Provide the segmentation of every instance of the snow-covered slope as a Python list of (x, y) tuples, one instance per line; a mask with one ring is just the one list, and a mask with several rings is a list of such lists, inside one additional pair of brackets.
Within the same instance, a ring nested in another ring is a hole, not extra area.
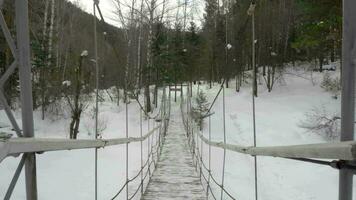
[[(300, 122), (305, 119), (305, 113), (315, 107), (322, 106), (331, 112), (340, 112), (340, 99), (334, 99), (319, 86), (323, 75), (315, 71), (312, 77), (310, 72), (305, 73), (301, 70), (290, 69), (275, 86), (272, 92), (268, 93), (263, 85), (259, 85), (259, 96), (256, 101), (257, 146), (264, 146), (299, 144), (324, 142), (328, 139), (299, 127)], [(338, 171), (328, 167), (277, 158), (258, 157), (258, 176), (259, 200), (337, 200), (338, 188)], [(40, 199), (70, 199), (81, 200), (94, 199), (94, 150), (76, 150), (74, 151), (52, 152), (43, 154), (38, 156), (38, 186)], [(227, 142), (234, 144), (253, 145), (252, 120), (252, 104), (251, 87), (246, 83), (238, 94), (233, 88), (226, 89), (226, 124)], [(118, 146), (99, 150), (99, 199), (110, 199), (117, 191), (125, 181), (125, 146)], [(254, 200), (254, 170), (252, 157), (228, 151), (226, 159), (225, 186), (237, 199), (246, 200)], [(100, 104), (100, 117), (108, 123), (103, 135), (104, 138), (125, 137), (125, 114), (124, 106), (117, 107), (114, 102), (107, 101)], [(53, 121), (40, 119), (40, 112), (35, 112), (35, 128), (37, 137), (67, 137), (69, 118), (63, 118)], [(9, 183), (20, 159), (11, 157), (5, 159), (0, 165), (0, 199), (4, 196)], [(213, 108), (214, 114), (211, 119), (213, 140), (222, 142), (223, 136), (222, 97), (220, 96)], [(129, 106), (129, 126), (130, 136), (139, 136), (139, 106), (133, 101)], [(140, 170), (140, 144), (130, 144), (129, 152), (130, 162), (130, 177)], [(219, 180), (221, 179), (222, 159), (222, 150), (213, 148), (212, 156), (213, 174)], [(13, 195), (13, 199), (25, 199), (24, 174), (22, 173), (18, 184)], [(87, 126), (92, 122), (88, 114), (84, 117), (80, 132), (80, 138), (92, 138), (93, 136), (87, 134)], [(211, 90), (204, 84), (199, 87), (206, 93), (210, 102), (220, 87), (216, 84)], [(207, 154), (208, 148), (204, 145), (203, 152), (204, 162), (208, 160)], [(5, 115), (1, 110), (0, 122), (8, 124)], [(130, 185), (131, 194), (136, 187), (137, 182)], [(148, 129), (147, 120), (144, 120), (144, 131)], [(220, 195), (219, 189), (214, 188), (216, 196)], [(207, 126), (204, 127), (203, 134), (208, 134)], [(118, 199), (125, 199), (126, 196), (124, 192)], [(20, 114), (17, 110), (16, 117), (20, 122)], [(144, 156), (148, 145), (144, 143)], [(180, 104), (172, 103), (172, 107)], [(310, 80), (313, 76), (314, 84)], [(198, 86), (194, 87), (196, 93)], [(150, 126), (154, 126), (152, 120)], [(230, 85), (234, 85), (233, 80)]]
[[(300, 70), (290, 69), (277, 84), (270, 94), (263, 85), (259, 85), (259, 95), (256, 99), (256, 118), (257, 146), (285, 145), (315, 143), (330, 142), (329, 138), (307, 131), (298, 125), (306, 119), (305, 114), (314, 108), (323, 107), (330, 113), (340, 113), (340, 100), (332, 98), (330, 93), (325, 92), (320, 86), (323, 74), (318, 72), (310, 73), (304, 73)], [(258, 157), (258, 195), (260, 200), (336, 200), (338, 193), (338, 171), (326, 166), (321, 166), (285, 159), (265, 157)], [(253, 145), (252, 102), (251, 87), (247, 85), (243, 87), (240, 93), (236, 93), (234, 88), (225, 90), (226, 96), (226, 131), (228, 143), (246, 145)], [(227, 151), (225, 178), (225, 185), (236, 199), (250, 200), (254, 199), (254, 164), (253, 157)], [(223, 141), (223, 117), (222, 108), (223, 104), (222, 95), (220, 95), (213, 109), (214, 114), (211, 118), (212, 141)], [(212, 172), (220, 182), (222, 171), (223, 150), (212, 148)], [(220, 85), (216, 85), (210, 90), (207, 85), (199, 86), (207, 95), (211, 101), (219, 89)], [(203, 150), (204, 162), (208, 163), (208, 146), (204, 145)], [(208, 119), (206, 119), (203, 133), (208, 137)], [(215, 195), (220, 197), (220, 189), (214, 187)], [(335, 76), (340, 72), (331, 72)], [(234, 86), (234, 81), (230, 85)]]
[[(85, 200), (94, 198), (94, 150), (75, 150), (71, 151), (48, 152), (37, 156), (37, 166), (38, 188), (39, 199), (52, 200), (61, 200), (66, 199)], [(126, 181), (126, 149), (125, 145), (104, 148), (99, 150), (98, 161), (98, 186), (99, 194), (98, 199), (111, 199)], [(106, 102), (100, 103), (100, 118), (106, 122), (106, 128), (103, 133), (103, 138), (124, 138), (126, 135), (125, 107), (123, 103), (118, 107), (115, 102), (110, 102), (108, 97)], [(47, 138), (69, 138), (68, 133), (70, 120), (70, 116), (64, 113), (62, 118), (54, 120), (47, 119), (42, 122), (40, 111), (35, 111), (34, 116), (36, 137)], [(20, 158), (7, 157), (0, 165), (0, 198), (3, 198), (20, 159)], [(140, 110), (138, 104), (133, 100), (128, 106), (129, 116), (129, 137), (140, 137)], [(140, 143), (133, 143), (129, 145), (129, 178), (135, 176), (140, 169)], [(94, 134), (87, 134), (94, 125), (94, 119), (91, 119), (90, 108), (84, 112), (80, 128), (79, 138), (93, 138)], [(16, 199), (20, 200), (25, 199), (24, 172), (23, 171), (13, 194), (12, 199)], [(143, 134), (147, 133), (149, 128), (156, 126), (154, 121), (143, 119)], [(140, 178), (129, 184), (130, 194), (132, 194), (140, 183)], [(143, 144), (143, 161), (145, 162), (147, 158), (147, 140)], [(1, 111), (0, 121), (9, 124), (4, 112)], [(17, 110), (16, 115), (17, 120), (21, 125), (21, 119), (20, 112)], [(125, 199), (126, 195), (125, 191), (116, 199)], [(8, 131), (8, 128), (1, 131)], [(91, 106), (95, 105), (93, 101)]]

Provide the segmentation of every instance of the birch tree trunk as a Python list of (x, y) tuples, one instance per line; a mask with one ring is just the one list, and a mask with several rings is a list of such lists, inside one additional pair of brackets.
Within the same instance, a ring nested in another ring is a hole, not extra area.
[(52, 63), (51, 61), (52, 57), (52, 52), (53, 36), (54, 23), (55, 13), (55, 1), (53, 0), (51, 0), (51, 14), (50, 23), (48, 39), (48, 61), (47, 65), (49, 68)]
[[(45, 117), (45, 78), (45, 73), (44, 64), (40, 69), (40, 86), (41, 106), (41, 111), (42, 115), (41, 117), (43, 121)], [(47, 29), (48, 13), (49, 1), (45, 1), (44, 19), (43, 23), (42, 38), (42, 49), (44, 53), (45, 51), (45, 45), (47, 37)]]
[(146, 70), (147, 68), (145, 80), (146, 78), (145, 85), (145, 91), (144, 91), (146, 102), (146, 112), (151, 112), (152, 108), (151, 108), (150, 89), (149, 84), (150, 86), (150, 72), (152, 65), (152, 51), (151, 47), (152, 47), (153, 34), (154, 18), (154, 14), (156, 7), (156, 0), (151, 0), (149, 10), (149, 28), (147, 46), (147, 65)]
[[(139, 32), (138, 39), (137, 56), (137, 74), (136, 83), (136, 87), (139, 88), (138, 91), (137, 96), (140, 92), (141, 84), (141, 79), (142, 75), (141, 70), (142, 72), (141, 61), (141, 51), (142, 33), (142, 27), (143, 17), (144, 16), (140, 15), (139, 24)], [(143, 0), (141, 0), (140, 12), (142, 13), (143, 9)]]

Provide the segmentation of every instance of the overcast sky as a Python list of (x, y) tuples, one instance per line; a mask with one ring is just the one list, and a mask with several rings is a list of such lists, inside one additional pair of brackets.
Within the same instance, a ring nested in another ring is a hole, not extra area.
[[(203, 17), (204, 5), (204, 0), (188, 0), (188, 18), (187, 16), (188, 22), (193, 21), (199, 25), (200, 25), (201, 21)], [(120, 24), (116, 14), (115, 13), (117, 7), (113, 0), (100, 0), (100, 1), (99, 5), (103, 13), (106, 22), (118, 26), (120, 26)], [(70, 0), (68, 1), (74, 2), (78, 2), (81, 8), (87, 12), (92, 14), (93, 12), (93, 0)], [(184, 2), (184, 0), (165, 0), (170, 3), (169, 4), (170, 9), (171, 8), (176, 8), (178, 4)], [(122, 2), (126, 2), (127, 3), (132, 1), (130, 0), (119, 0)], [(181, 15), (183, 13), (183, 9), (181, 9), (180, 11)], [(170, 11), (175, 13), (178, 11), (174, 10)], [(125, 10), (125, 7), (123, 6), (123, 10)], [(126, 10), (128, 10), (127, 7)]]

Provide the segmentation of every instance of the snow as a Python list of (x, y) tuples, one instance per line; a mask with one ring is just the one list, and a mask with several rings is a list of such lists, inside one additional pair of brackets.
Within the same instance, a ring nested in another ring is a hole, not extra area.
[(200, 200), (206, 199), (204, 191), (199, 179), (199, 175), (196, 171), (193, 162), (192, 156), (189, 150), (188, 144), (182, 123), (182, 119), (180, 109), (179, 107), (175, 106), (171, 116), (170, 123), (164, 145), (163, 144), (161, 158), (157, 164), (157, 168), (152, 177), (152, 179), (148, 186), (143, 199), (148, 200), (187, 199), (188, 196), (189, 199)]
[(88, 51), (87, 50), (83, 50), (81, 54), (81, 57), (85, 57), (88, 56)]
[[(329, 139), (317, 134), (309, 132), (297, 125), (305, 118), (305, 114), (313, 108), (322, 105), (331, 112), (340, 112), (340, 100), (333, 99), (331, 94), (320, 88), (320, 84), (323, 74), (318, 72), (313, 73), (313, 84), (306, 73), (301, 78), (301, 70), (290, 69), (288, 74), (277, 84), (270, 94), (263, 85), (259, 85), (259, 95), (256, 99), (257, 146), (291, 145), (330, 142)], [(338, 196), (338, 171), (330, 167), (279, 158), (263, 157), (258, 157), (258, 195), (261, 200), (335, 200)], [(228, 143), (252, 146), (253, 142), (252, 104), (251, 87), (245, 84), (242, 88), (240, 93), (236, 93), (234, 88), (226, 89), (226, 131)], [(253, 157), (227, 151), (226, 160), (225, 185), (236, 199), (250, 200), (254, 199), (254, 162)], [(221, 94), (212, 110), (215, 114), (211, 116), (212, 141), (223, 141), (223, 115), (222, 111), (223, 103)], [(212, 172), (217, 180), (221, 181), (223, 149), (212, 148)], [(199, 87), (208, 95), (210, 103), (221, 86), (216, 85), (211, 89), (207, 85)], [(208, 145), (203, 145), (203, 161), (208, 164)], [(208, 119), (206, 119), (203, 134), (208, 138)], [(220, 197), (220, 188), (214, 187), (215, 196)], [(234, 87), (234, 82), (230, 82), (230, 86)], [(340, 72), (332, 72), (338, 74)]]
[(337, 68), (336, 64), (334, 63), (330, 63), (332, 64), (323, 65), (322, 69), (325, 70), (331, 71), (335, 71)]
[(62, 85), (68, 87), (71, 85), (71, 81), (67, 80), (66, 80), (62, 82)]
[[(85, 200), (94, 198), (94, 150), (75, 150), (69, 151), (48, 152), (37, 156), (37, 170), (39, 199), (61, 200), (66, 199)], [(99, 149), (98, 158), (98, 187), (99, 193), (98, 199), (111, 199), (125, 182), (126, 178), (125, 165), (126, 155), (125, 144), (120, 146), (108, 147), (103, 149)], [(106, 101), (99, 104), (99, 116), (106, 119), (107, 127), (102, 134), (102, 138), (125, 138), (125, 107), (123, 103), (118, 107), (115, 102), (110, 102), (109, 98), (105, 97)], [(63, 110), (62, 117), (58, 119), (54, 117), (49, 117), (43, 121), (41, 119), (41, 111), (34, 112), (35, 130), (36, 137), (47, 138), (69, 138), (68, 134), (70, 118), (69, 111)], [(9, 157), (0, 163), (0, 198), (3, 198), (20, 159), (20, 158)], [(129, 121), (129, 137), (140, 137), (140, 121), (139, 108), (138, 104), (133, 101), (128, 105)], [(140, 143), (131, 143), (129, 146), (129, 177), (135, 176), (140, 169)], [(84, 139), (94, 138), (94, 134), (85, 126), (90, 123), (94, 124), (94, 120), (91, 116), (89, 108), (83, 114), (83, 118), (80, 127), (79, 138)], [(13, 194), (12, 199), (25, 199), (24, 173), (22, 172)], [(152, 120), (143, 119), (143, 135), (158, 124)], [(137, 180), (129, 184), (129, 193), (132, 194), (136, 189), (141, 179)], [(0, 121), (10, 124), (7, 119), (4, 111), (0, 111)], [(146, 161), (147, 155), (147, 140), (143, 144), (143, 160)], [(17, 110), (14, 114), (21, 127), (21, 112)], [(124, 191), (117, 199), (123, 199), (127, 196)], [(8, 132), (11, 128), (5, 128), (0, 130)], [(89, 107), (95, 106), (94, 101)], [(133, 199), (139, 199), (139, 195)]]
[[(257, 146), (286, 145), (329, 142), (329, 139), (317, 134), (309, 132), (297, 125), (305, 118), (305, 114), (315, 107), (323, 106), (331, 112), (340, 113), (340, 100), (332, 98), (331, 94), (324, 91), (320, 86), (323, 74), (318, 72), (306, 72), (298, 68), (289, 68), (276, 84), (271, 93), (267, 91), (261, 78), (263, 84), (259, 86), (259, 95), (256, 99)], [(278, 158), (258, 157), (258, 174), (259, 200), (336, 200), (338, 195), (338, 171), (329, 167)], [(94, 150), (74, 150), (72, 151), (50, 152), (37, 155), (37, 167), (39, 199), (70, 199), (81, 200), (94, 199)], [(226, 89), (226, 127), (227, 141), (232, 144), (253, 145), (252, 122), (252, 105), (251, 88), (249, 84), (244, 84), (239, 93), (234, 92), (234, 81), (230, 81), (232, 88)], [(125, 182), (125, 145), (99, 149), (98, 171), (99, 183), (99, 199), (110, 199)], [(243, 200), (254, 200), (254, 178), (253, 157), (227, 151), (226, 160), (225, 183), (226, 188), (235, 198)], [(110, 102), (109, 98), (105, 97), (106, 101), (100, 103), (99, 116), (106, 121), (106, 127), (101, 137), (106, 138), (125, 137), (125, 107), (123, 103), (118, 107), (115, 102)], [(52, 138), (68, 138), (68, 131), (70, 119), (70, 112), (63, 107), (61, 117), (49, 117), (42, 122), (40, 110), (35, 112), (35, 131), (36, 137)], [(0, 165), (0, 199), (4, 196), (20, 158), (8, 157)], [(211, 116), (212, 126), (212, 140), (217, 141), (223, 141), (222, 95), (220, 96), (212, 110), (215, 114)], [(134, 137), (140, 134), (139, 106), (133, 101), (128, 105), (129, 111), (129, 135)], [(140, 169), (140, 143), (131, 143), (129, 147), (129, 176), (133, 177)], [(217, 180), (221, 180), (223, 150), (212, 147), (212, 172)], [(79, 136), (81, 138), (94, 138), (86, 126), (94, 121), (87, 109), (83, 115)], [(24, 173), (22, 173), (12, 198), (16, 200), (25, 199)], [(207, 83), (199, 86), (207, 95), (210, 103), (219, 89), (218, 83), (210, 90)], [(203, 162), (208, 163), (208, 146), (203, 145)], [(148, 126), (153, 127), (155, 122), (144, 120), (143, 133), (147, 132)], [(0, 111), (0, 123), (10, 124), (6, 118), (4, 111)], [(14, 113), (17, 120), (21, 126), (21, 111), (17, 109)], [(131, 195), (139, 183), (135, 180), (129, 187)], [(145, 161), (147, 156), (147, 143), (143, 142), (143, 153)], [(215, 196), (220, 197), (220, 190), (214, 186)], [(206, 119), (203, 133), (206, 137), (208, 132)], [(10, 127), (3, 127), (0, 132), (11, 132)], [(117, 199), (125, 199), (126, 195), (124, 191)], [(338, 75), (340, 71), (328, 72)], [(174, 108), (180, 104), (172, 102)], [(193, 87), (196, 95), (198, 86)]]

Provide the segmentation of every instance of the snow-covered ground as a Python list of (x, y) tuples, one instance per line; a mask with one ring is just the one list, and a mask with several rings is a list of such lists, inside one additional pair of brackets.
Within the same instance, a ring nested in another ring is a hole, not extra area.
[[(305, 113), (318, 106), (322, 106), (331, 112), (340, 112), (340, 100), (332, 98), (330, 93), (325, 92), (320, 86), (323, 75), (317, 72), (312, 73), (290, 68), (284, 76), (275, 86), (272, 92), (268, 93), (264, 85), (259, 85), (259, 96), (256, 101), (257, 146), (263, 146), (301, 144), (326, 142), (328, 139), (299, 127), (300, 122), (305, 119)], [(258, 157), (258, 175), (259, 199), (264, 200), (337, 200), (338, 188), (338, 171), (329, 167), (276, 158)], [(37, 155), (39, 199), (72, 199), (81, 200), (94, 199), (94, 150), (72, 150), (74, 151), (51, 152)], [(234, 144), (253, 145), (252, 118), (252, 105), (251, 88), (247, 83), (243, 86), (240, 93), (235, 93), (233, 80), (230, 89), (226, 89), (226, 131), (228, 143)], [(99, 199), (110, 199), (125, 182), (125, 145), (99, 149)], [(225, 186), (237, 199), (246, 200), (254, 200), (254, 178), (253, 157), (227, 151), (225, 178)], [(114, 102), (107, 101), (100, 104), (100, 117), (108, 122), (103, 138), (125, 137), (125, 108), (123, 104), (118, 108)], [(40, 112), (35, 111), (35, 118), (36, 137), (67, 137), (69, 118), (64, 118), (56, 120), (40, 120)], [(20, 159), (8, 157), (0, 165), (0, 199), (4, 196), (9, 183)], [(211, 117), (212, 125), (212, 137), (214, 141), (223, 141), (222, 98), (221, 94), (212, 110), (216, 113)], [(139, 136), (140, 132), (139, 119), (139, 106), (133, 101), (129, 106), (129, 128), (130, 136)], [(140, 168), (140, 143), (130, 144), (129, 157), (130, 177), (134, 176)], [(217, 179), (221, 180), (222, 158), (222, 150), (213, 148), (212, 157), (212, 172)], [(25, 199), (24, 174), (22, 173), (13, 195), (13, 199)], [(85, 124), (91, 124), (90, 116), (85, 116), (80, 131), (80, 138), (94, 138), (88, 132)], [(217, 84), (210, 90), (206, 84), (200, 86), (211, 102), (219, 88)], [(203, 153), (204, 160), (207, 164), (207, 156), (208, 148), (204, 144)], [(0, 122), (8, 123), (4, 114), (1, 110)], [(136, 188), (137, 182), (130, 185), (131, 194)], [(144, 120), (144, 133), (148, 127), (148, 121)], [(144, 155), (147, 155), (147, 143), (144, 143)], [(126, 199), (125, 192), (116, 199)], [(216, 197), (220, 195), (219, 189), (214, 188)], [(17, 110), (16, 117), (20, 122), (20, 114)], [(206, 125), (203, 131), (207, 136), (208, 130)], [(172, 102), (172, 107), (178, 105)], [(154, 126), (151, 120), (150, 128)], [(310, 81), (312, 76), (314, 84)], [(196, 94), (197, 86), (194, 87)]]
[[(272, 92), (268, 92), (264, 85), (259, 85), (259, 95), (256, 99), (256, 120), (257, 146), (288, 145), (330, 142), (330, 139), (303, 129), (298, 125), (306, 118), (305, 114), (314, 108), (321, 106), (331, 113), (340, 113), (340, 99), (333, 99), (330, 93), (325, 92), (320, 86), (323, 76), (320, 72), (306, 73), (297, 69), (288, 69), (282, 80), (276, 84)], [(284, 159), (267, 157), (258, 157), (258, 197), (262, 200), (335, 200), (338, 196), (338, 171), (327, 166), (320, 166), (313, 164)], [(252, 104), (251, 87), (247, 85), (242, 88), (240, 93), (235, 93), (234, 83), (230, 82), (233, 88), (225, 90), (226, 96), (226, 131), (228, 143), (253, 146)], [(253, 157), (227, 151), (226, 160), (225, 183), (226, 188), (236, 199), (250, 200), (254, 199), (254, 163)], [(220, 95), (213, 109), (214, 114), (211, 118), (212, 141), (223, 141), (223, 104), (222, 95)], [(222, 149), (212, 148), (212, 174), (221, 182), (223, 153)], [(207, 95), (211, 103), (220, 86), (216, 85), (210, 90), (206, 84), (200, 87)], [(208, 163), (208, 146), (204, 145), (203, 152), (204, 163)], [(203, 133), (208, 138), (208, 119), (206, 119)], [(214, 187), (215, 196), (220, 197), (220, 189)], [(336, 77), (339, 72), (327, 72)]]
[[(74, 150), (70, 151), (48, 152), (37, 156), (37, 165), (38, 189), (39, 199), (61, 200), (66, 199), (85, 200), (94, 198), (94, 150)], [(126, 181), (126, 145), (121, 145), (99, 149), (98, 162), (98, 199), (111, 199)], [(126, 135), (126, 127), (125, 106), (123, 103), (118, 107), (115, 102), (110, 102), (109, 98), (104, 102), (99, 104), (100, 113), (99, 117), (106, 122), (107, 127), (103, 132), (103, 138), (124, 138)], [(63, 118), (54, 120), (47, 119), (42, 122), (40, 111), (35, 111), (34, 116), (36, 137), (45, 138), (69, 138), (68, 133), (70, 120), (70, 116), (64, 114)], [(7, 157), (4, 161), (0, 163), (0, 198), (3, 198), (20, 159), (20, 158)], [(133, 99), (128, 106), (129, 137), (140, 137), (140, 109), (138, 104)], [(140, 143), (131, 143), (129, 146), (129, 179), (134, 176), (140, 171)], [(88, 134), (90, 128), (94, 127), (94, 120), (90, 117), (90, 108), (85, 111), (80, 128), (79, 138), (94, 138), (93, 134)], [(24, 172), (22, 172), (13, 194), (12, 199), (16, 199), (20, 200), (25, 199)], [(149, 120), (143, 119), (143, 135), (158, 124), (152, 120)], [(140, 182), (140, 177), (133, 182), (129, 184), (129, 191), (130, 195), (135, 191)], [(143, 162), (147, 161), (147, 150), (148, 146), (147, 139), (143, 144)], [(2, 110), (1, 112), (0, 121), (9, 124), (5, 114)], [(126, 189), (116, 199), (126, 199)], [(21, 125), (21, 119), (20, 112), (17, 110), (16, 115), (17, 120)], [(150, 142), (156, 142), (156, 136)], [(156, 115), (157, 109), (152, 115)], [(135, 199), (140, 199), (138, 195)]]

